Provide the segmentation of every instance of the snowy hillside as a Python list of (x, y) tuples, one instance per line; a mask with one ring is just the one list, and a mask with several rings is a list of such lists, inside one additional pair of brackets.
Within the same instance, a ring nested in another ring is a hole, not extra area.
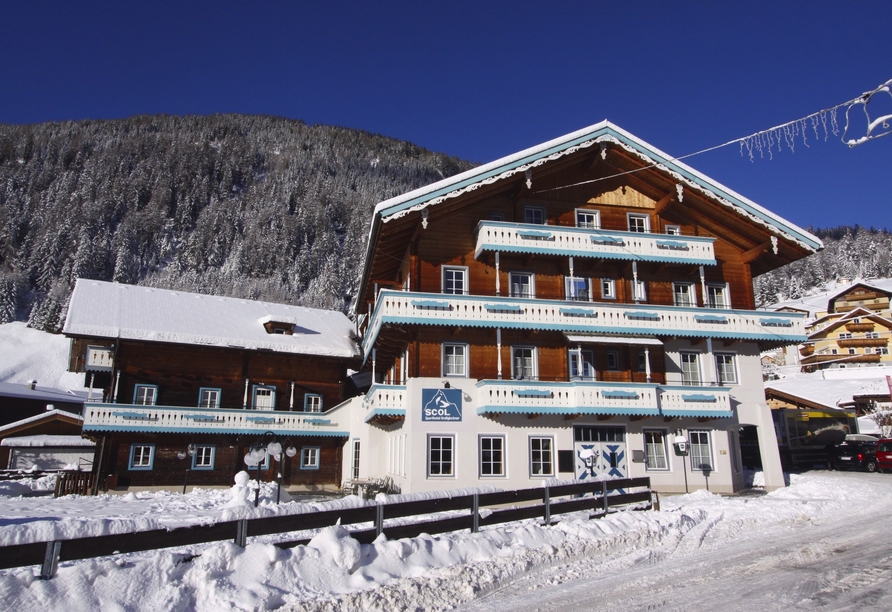
[(61, 335), (43, 332), (28, 328), (24, 322), (14, 322), (0, 325), (0, 382), (23, 384), (35, 379), (40, 387), (51, 387), (64, 390), (83, 390), (84, 375), (67, 372), (69, 348), (69, 340)]

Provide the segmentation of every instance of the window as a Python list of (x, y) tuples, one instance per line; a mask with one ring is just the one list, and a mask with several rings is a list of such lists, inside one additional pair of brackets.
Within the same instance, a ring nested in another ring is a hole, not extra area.
[(253, 394), (253, 408), (256, 410), (274, 410), (275, 402), (275, 387), (258, 385), (255, 384)]
[(352, 464), (351, 479), (358, 479), (360, 476), (360, 439), (353, 440), (353, 453)]
[(673, 287), (674, 305), (684, 307), (692, 307), (696, 306), (694, 287), (693, 283), (673, 283)]
[(647, 352), (643, 350), (639, 350), (637, 353), (637, 372), (647, 372), (647, 362), (648, 356)]
[(645, 233), (649, 232), (649, 216), (640, 214), (628, 213), (627, 217), (628, 219), (628, 228), (630, 232), (640, 232)]
[(504, 436), (480, 436), (479, 441), (480, 476), (504, 476)]
[(136, 384), (134, 390), (134, 397), (133, 404), (138, 405), (155, 405), (157, 397), (157, 385), (150, 385)]
[(600, 218), (598, 210), (584, 209), (576, 209), (576, 226), (580, 228), (595, 229), (600, 229)]
[(301, 457), (300, 470), (318, 470), (320, 466), (320, 447), (301, 447)]
[(535, 380), (537, 377), (536, 351), (534, 347), (512, 347), (512, 378), (516, 380)]
[(709, 435), (709, 431), (690, 431), (689, 433), (691, 466), (693, 470), (699, 470), (712, 471), (712, 466)]
[(876, 353), (882, 355), (888, 355), (890, 350), (886, 347), (877, 347), (876, 349)]
[(509, 276), (510, 284), (510, 297), (530, 298), (534, 297), (534, 277), (532, 273), (511, 272)]
[(211, 470), (214, 468), (215, 450), (215, 446), (211, 445), (196, 445), (196, 452), (192, 459), (192, 470)]
[(848, 354), (851, 355), (855, 355), (856, 353), (856, 349), (852, 348), (849, 348), (848, 350)]
[(674, 225), (665, 225), (665, 233), (668, 235), (681, 235), (681, 230), (680, 226)]
[(707, 306), (710, 308), (714, 308), (723, 309), (730, 308), (730, 302), (728, 298), (727, 286), (723, 284), (719, 285), (707, 285)]
[(450, 435), (430, 435), (428, 438), (428, 476), (454, 476), (454, 471), (453, 453), (454, 447), (454, 436)]
[(468, 377), (468, 372), (467, 367), (468, 345), (464, 344), (444, 343), (442, 346), (442, 376)]
[(499, 222), (503, 222), (506, 220), (506, 216), (504, 212), (500, 211), (490, 211), (490, 220)]
[(220, 406), (221, 389), (201, 388), (199, 395), (199, 408), (219, 408)]
[(730, 384), (737, 384), (737, 380), (735, 364), (734, 354), (730, 353), (715, 353), (717, 380), (719, 385)]
[(589, 279), (576, 277), (565, 277), (565, 283), (566, 299), (569, 300), (588, 301), (590, 298)]
[(571, 380), (595, 380), (594, 355), (591, 350), (587, 350), (569, 349), (569, 362), (570, 376)]
[(616, 299), (616, 285), (614, 279), (601, 279), (601, 295), (602, 299)]
[(553, 439), (550, 437), (529, 437), (530, 461), (530, 476), (554, 476), (553, 453)]
[(646, 465), (647, 470), (668, 470), (666, 446), (666, 432), (661, 430), (644, 430), (645, 445)]
[(442, 269), (442, 292), (445, 294), (468, 295), (467, 272), (467, 267), (448, 267), (444, 266)]
[(614, 350), (611, 350), (606, 352), (606, 369), (612, 371), (617, 371), (620, 369), (619, 352)]
[(132, 444), (130, 449), (129, 470), (152, 470), (154, 457), (155, 446), (144, 444)]
[(640, 301), (646, 301), (646, 285), (644, 281), (640, 280), (632, 280), (632, 286), (633, 300), (637, 302)]
[(852, 339), (853, 336), (852, 333), (845, 332), (841, 332), (838, 336), (839, 339)]
[(623, 427), (578, 426), (574, 428), (574, 442), (625, 442), (625, 431)]
[(682, 381), (683, 385), (699, 386), (701, 380), (697, 353), (689, 352), (681, 352), (681, 359)]
[(881, 336), (879, 336), (879, 332), (866, 332), (865, 334), (865, 338), (872, 339), (877, 339)]
[(528, 206), (524, 208), (524, 223), (531, 224), (545, 224), (545, 209), (541, 207)]
[(317, 413), (322, 412), (323, 396), (318, 394), (310, 394), (308, 393), (304, 395), (304, 411)]

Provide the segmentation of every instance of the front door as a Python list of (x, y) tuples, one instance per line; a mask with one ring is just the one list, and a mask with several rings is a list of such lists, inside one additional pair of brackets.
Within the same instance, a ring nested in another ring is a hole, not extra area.
[(574, 440), (575, 474), (577, 479), (584, 480), (595, 478), (603, 478), (615, 479), (626, 478), (628, 474), (626, 456), (625, 432), (623, 427), (576, 426), (574, 430)]

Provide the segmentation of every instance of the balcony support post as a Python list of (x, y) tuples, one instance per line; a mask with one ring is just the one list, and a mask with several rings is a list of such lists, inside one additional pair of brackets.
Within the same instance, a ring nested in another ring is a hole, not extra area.
[(644, 354), (645, 352), (645, 362), (646, 382), (649, 383), (651, 382), (651, 369), (649, 355), (649, 349), (647, 345), (645, 345)]
[(709, 307), (708, 299), (706, 282), (705, 277), (705, 269), (703, 265), (699, 265), (699, 272), (701, 287), (701, 307)]
[(113, 396), (113, 403), (117, 403), (117, 399), (119, 386), (120, 374), (120, 370), (116, 370), (116, 376), (114, 385)]
[(495, 255), (495, 295), (500, 297), (500, 252), (496, 250)]
[(497, 371), (498, 379), (501, 380), (502, 378), (502, 361), (501, 338), (501, 328), (497, 328), (496, 332), (497, 348)]

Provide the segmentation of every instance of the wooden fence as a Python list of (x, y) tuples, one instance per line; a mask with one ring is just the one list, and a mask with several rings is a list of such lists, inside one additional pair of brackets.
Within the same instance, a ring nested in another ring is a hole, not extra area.
[[(648, 510), (653, 507), (650, 479), (645, 477), (573, 484), (392, 503), (375, 503), (360, 507), (272, 517), (221, 522), (216, 524), (22, 544), (0, 547), (0, 569), (41, 564), (40, 578), (49, 579), (55, 574), (58, 562), (229, 540), (244, 548), (248, 537), (313, 530), (338, 524), (357, 526), (368, 522), (374, 526), (351, 530), (351, 536), (361, 543), (370, 543), (382, 533), (389, 539), (415, 537), (423, 533), (433, 534), (469, 529), (476, 533), (481, 527), (524, 519), (541, 518), (545, 524), (552, 524), (554, 516), (571, 512), (592, 511), (590, 518), (601, 518), (613, 507), (643, 503)], [(417, 522), (386, 525), (386, 520), (464, 510), (470, 513)], [(309, 539), (276, 541), (275, 546), (286, 548), (307, 544)], [(481, 514), (480, 509), (494, 506), (490, 512)], [(639, 489), (631, 493), (626, 489)]]
[(71, 494), (86, 495), (91, 494), (95, 476), (93, 472), (71, 471), (59, 471), (57, 475), (56, 483), (54, 493), (54, 497), (58, 497)]

